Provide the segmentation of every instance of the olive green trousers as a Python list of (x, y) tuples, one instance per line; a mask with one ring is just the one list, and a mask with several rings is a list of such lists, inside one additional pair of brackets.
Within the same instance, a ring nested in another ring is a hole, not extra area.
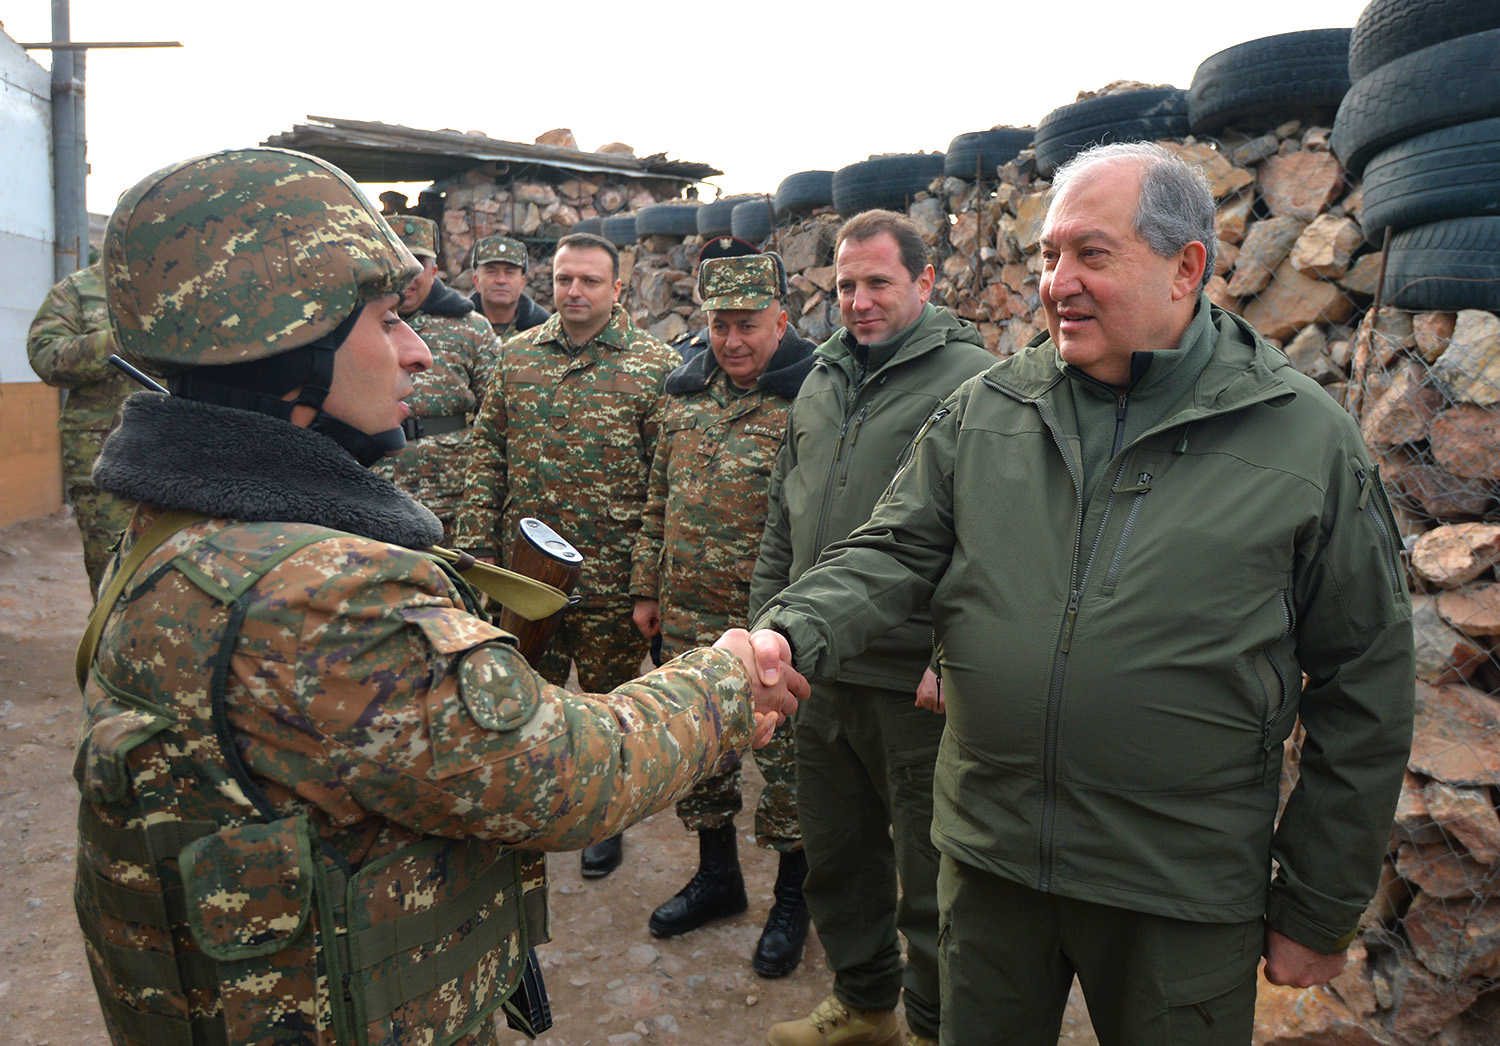
[(1042, 893), (943, 855), (938, 881), (943, 1019), (940, 1042), (949, 1046), (1056, 1046), (1073, 977), (1078, 976), (1100, 1046), (1250, 1046), (1258, 968), (1263, 942), (1264, 920), (1226, 924), (1189, 922)]

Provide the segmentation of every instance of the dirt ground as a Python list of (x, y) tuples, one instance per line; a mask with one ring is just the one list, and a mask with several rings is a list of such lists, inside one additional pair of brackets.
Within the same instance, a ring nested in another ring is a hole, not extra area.
[[(0, 767), (0, 1043), (33, 1046), (108, 1046), (72, 912), (71, 890), (76, 793), (70, 773), (80, 711), (71, 663), (90, 603), (77, 534), (67, 513), (0, 529)], [(740, 815), (741, 855), (752, 907), (744, 914), (670, 941), (653, 938), (645, 927), (649, 912), (683, 885), (696, 866), (696, 844), (668, 809), (628, 831), (623, 867), (603, 880), (583, 880), (574, 854), (551, 857), (553, 943), (540, 949), (556, 1025), (537, 1042), (549, 1046), (645, 1043), (756, 1046), (771, 1023), (806, 1013), (829, 993), (831, 981), (814, 933), (801, 966), (787, 978), (770, 981), (755, 976), (748, 963), (770, 902), (776, 855), (753, 847), (747, 814)], [(1061, 1040), (1071, 1046), (1097, 1046), (1085, 1012), (1077, 1003), (1070, 1009)], [(525, 1043), (519, 1034), (502, 1030), (501, 1043)]]

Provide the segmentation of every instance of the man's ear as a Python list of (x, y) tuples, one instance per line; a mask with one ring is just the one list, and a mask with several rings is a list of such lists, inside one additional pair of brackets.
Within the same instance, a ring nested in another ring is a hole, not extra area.
[(1196, 299), (1202, 285), (1202, 279), (1206, 264), (1207, 253), (1204, 244), (1198, 241), (1192, 241), (1183, 248), (1179, 255), (1177, 268), (1172, 282), (1171, 297), (1174, 302), (1190, 297)]

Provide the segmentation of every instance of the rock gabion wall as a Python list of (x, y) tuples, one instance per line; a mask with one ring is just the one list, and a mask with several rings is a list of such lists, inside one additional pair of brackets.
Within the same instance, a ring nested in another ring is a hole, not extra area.
[[(1361, 228), (1361, 190), (1328, 149), (1329, 128), (1289, 121), (1270, 132), (1164, 143), (1204, 169), (1217, 199), (1218, 260), (1207, 293), (1216, 302), (1241, 314), (1354, 415), (1381, 470), (1397, 514), (1414, 606), (1418, 654), (1416, 734), (1378, 894), (1366, 913), (1346, 971), (1328, 986), (1299, 992), (1262, 983), (1255, 1042), (1267, 1046), (1490, 1046), (1500, 1044), (1500, 746), (1500, 572), (1500, 319), (1485, 311), (1411, 312), (1374, 306), (1382, 259), (1380, 236)], [(907, 209), (934, 253), (936, 301), (976, 324), (997, 357), (1013, 353), (1042, 329), (1037, 241), (1049, 187), (1026, 152), (982, 184), (940, 178)], [(780, 251), (789, 272), (788, 312), (803, 335), (820, 341), (839, 327), (831, 248), (841, 218), (826, 212), (777, 228), (765, 246)], [(639, 245), (626, 302), (639, 323), (668, 340), (703, 324), (691, 294), (698, 240), (655, 237)], [(1290, 743), (1286, 789), (1296, 782), (1297, 737)]]
[(587, 219), (626, 214), (655, 203), (673, 200), (681, 196), (683, 184), (674, 180), (610, 178), (604, 175), (561, 177), (562, 172), (538, 172), (535, 177), (515, 178), (499, 165), (490, 164), (471, 170), (451, 181), (433, 187), (443, 192), (442, 241), (439, 265), (444, 282), (468, 293), (473, 287), (469, 258), (475, 241), (498, 232), (527, 242), (531, 257), (527, 293), (550, 310), (552, 295), (550, 259), (555, 241), (568, 233), (574, 224)]

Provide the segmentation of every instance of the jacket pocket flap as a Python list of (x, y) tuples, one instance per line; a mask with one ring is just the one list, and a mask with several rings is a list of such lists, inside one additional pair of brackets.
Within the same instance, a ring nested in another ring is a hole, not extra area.
[(205, 953), (219, 961), (234, 961), (270, 954), (287, 947), (301, 933), (311, 911), (316, 868), (309, 825), (305, 814), (265, 824), (251, 824), (223, 830), (192, 843), (181, 852), (180, 865), (186, 896), (188, 920), (193, 936)]
[(84, 796), (91, 802), (102, 805), (118, 802), (126, 797), (129, 781), (128, 755), (138, 746), (172, 724), (171, 719), (134, 709), (127, 709), (97, 720), (90, 726), (76, 753), (74, 775)]

